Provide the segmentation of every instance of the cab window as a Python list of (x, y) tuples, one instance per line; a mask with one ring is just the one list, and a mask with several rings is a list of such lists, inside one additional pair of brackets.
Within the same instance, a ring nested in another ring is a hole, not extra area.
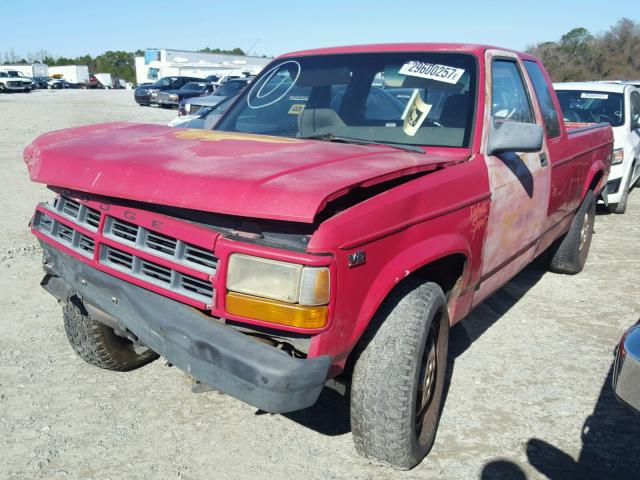
[(535, 123), (533, 112), (529, 100), (523, 79), (515, 61), (507, 60), (497, 59), (492, 62), (492, 105), (491, 114), (493, 127), (498, 128), (506, 122)]
[(535, 91), (536, 96), (544, 119), (546, 133), (548, 138), (554, 138), (560, 135), (560, 126), (557, 111), (553, 102), (553, 98), (547, 81), (539, 65), (535, 61), (525, 60), (524, 64)]

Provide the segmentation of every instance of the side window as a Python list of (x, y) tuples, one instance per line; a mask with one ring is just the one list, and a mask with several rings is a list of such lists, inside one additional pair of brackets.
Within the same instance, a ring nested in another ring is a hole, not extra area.
[(499, 128), (504, 122), (535, 123), (534, 117), (525, 86), (517, 65), (515, 61), (498, 59), (493, 61), (492, 66), (492, 108), (491, 115), (494, 128)]
[(544, 120), (546, 133), (548, 138), (554, 138), (560, 135), (560, 126), (557, 112), (553, 102), (553, 98), (549, 86), (543, 73), (538, 64), (534, 61), (525, 60), (524, 64), (533, 85)]
[(634, 129), (640, 128), (640, 92), (636, 91), (633, 91), (630, 98), (631, 102), (631, 128)]

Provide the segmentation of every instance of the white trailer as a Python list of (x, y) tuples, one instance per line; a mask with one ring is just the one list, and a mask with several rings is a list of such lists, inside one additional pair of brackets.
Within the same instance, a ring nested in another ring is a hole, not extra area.
[(111, 75), (108, 73), (96, 73), (94, 76), (102, 88), (108, 89), (113, 88), (113, 81)]
[(89, 73), (88, 66), (80, 65), (68, 65), (66, 66), (53, 66), (49, 67), (49, 76), (54, 76), (61, 75), (61, 78), (71, 83), (89, 83)]
[(48, 67), (46, 64), (38, 63), (32, 64), (3, 65), (2, 66), (2, 70), (12, 70), (20, 72), (23, 76), (28, 77), (48, 77)]

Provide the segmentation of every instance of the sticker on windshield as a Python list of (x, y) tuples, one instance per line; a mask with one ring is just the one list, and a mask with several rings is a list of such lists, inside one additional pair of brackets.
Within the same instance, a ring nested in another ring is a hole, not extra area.
[(271, 105), (279, 101), (286, 96), (295, 85), (301, 73), (301, 65), (296, 61), (290, 60), (282, 63), (272, 68), (260, 77), (260, 79), (253, 83), (251, 88), (246, 98), (247, 106), (252, 109), (260, 109)]
[(420, 96), (419, 89), (414, 89), (410, 99), (401, 118), (404, 122), (403, 125), (403, 130), (407, 136), (415, 136), (418, 130), (427, 117), (432, 107), (432, 105), (425, 103)]
[(305, 104), (292, 104), (288, 112), (289, 114), (294, 115), (298, 115), (302, 112), (305, 107)]
[(429, 63), (418, 61), (409, 61), (402, 66), (398, 73), (404, 75), (418, 77), (443, 82), (452, 84), (456, 84), (465, 73), (464, 69), (437, 64)]
[(607, 100), (609, 97), (609, 95), (604, 93), (587, 93), (583, 92), (582, 94), (581, 92), (580, 98), (585, 99), (596, 99)]

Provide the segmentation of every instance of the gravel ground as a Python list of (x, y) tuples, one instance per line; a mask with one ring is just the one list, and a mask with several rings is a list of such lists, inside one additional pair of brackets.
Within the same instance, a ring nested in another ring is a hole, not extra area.
[(583, 273), (573, 277), (550, 274), (534, 263), (452, 330), (452, 374), (438, 438), (429, 457), (413, 471), (403, 473), (372, 465), (356, 455), (351, 439), (346, 399), (328, 388), (315, 407), (288, 415), (261, 414), (251, 407), (219, 393), (192, 394), (184, 374), (160, 360), (140, 370), (124, 374), (99, 370), (79, 360), (66, 342), (59, 305), (37, 285), (41, 277), (40, 253), (26, 226), (36, 202), (52, 197), (44, 187), (30, 183), (20, 154), (25, 145), (41, 133), (70, 126), (116, 120), (167, 123), (174, 112), (136, 106), (131, 91), (40, 91), (29, 94), (0, 95), (0, 166), (2, 173), (0, 232), (0, 457), (0, 478), (17, 479), (175, 479), (227, 479), (286, 478), (325, 479), (444, 479), (637, 478), (640, 465), (640, 434), (638, 419), (615, 402), (610, 387), (613, 348), (623, 331), (640, 317), (638, 288), (640, 265), (640, 191), (632, 192), (626, 216), (599, 214), (589, 260)]

